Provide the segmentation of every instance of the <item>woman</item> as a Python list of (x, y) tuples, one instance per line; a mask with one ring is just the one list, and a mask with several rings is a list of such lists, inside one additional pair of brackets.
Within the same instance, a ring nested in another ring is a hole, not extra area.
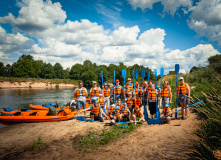
[(153, 83), (151, 86), (151, 90), (148, 94), (148, 96), (147, 100), (148, 98), (147, 105), (149, 104), (149, 108), (152, 120), (154, 118), (155, 118), (156, 111), (156, 107), (158, 106), (156, 106), (158, 98), (159, 93), (157, 89), (155, 89), (155, 85)]
[(171, 88), (168, 81), (164, 81), (164, 87), (162, 87), (161, 92), (162, 104), (165, 109), (165, 105), (168, 104), (170, 105), (172, 101), (172, 95)]

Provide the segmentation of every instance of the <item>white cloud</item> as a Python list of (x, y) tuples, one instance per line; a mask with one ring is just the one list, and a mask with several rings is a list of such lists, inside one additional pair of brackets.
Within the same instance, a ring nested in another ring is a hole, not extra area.
[(52, 3), (51, 0), (44, 1), (40, 0), (21, 0), (23, 1), (18, 4), (23, 8), (20, 9), (18, 17), (16, 19), (10, 12), (9, 15), (4, 17), (0, 17), (0, 23), (10, 23), (17, 28), (22, 31), (29, 32), (38, 31), (42, 31), (48, 28), (48, 27), (52, 27), (54, 23), (63, 23), (65, 20), (67, 16), (66, 17), (66, 12), (61, 9), (61, 6), (59, 2), (55, 3)]

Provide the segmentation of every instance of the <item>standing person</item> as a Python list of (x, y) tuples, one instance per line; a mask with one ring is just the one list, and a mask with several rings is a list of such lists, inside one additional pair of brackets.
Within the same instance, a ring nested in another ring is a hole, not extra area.
[[(184, 82), (184, 78), (182, 77), (180, 77), (180, 84), (177, 89), (177, 91), (179, 94), (179, 101), (182, 109), (183, 108), (184, 108), (188, 106), (188, 103), (190, 103), (190, 89), (189, 84), (185, 83)], [(181, 119), (182, 118), (183, 119), (187, 119), (188, 109), (187, 107), (184, 112), (184, 110), (181, 111), (182, 115)], [(185, 111), (185, 116), (184, 114)]]
[(131, 78), (128, 78), (127, 82), (129, 83), (129, 87), (133, 92), (133, 84), (131, 82)]
[(104, 115), (108, 120), (108, 117), (103, 111), (100, 106), (98, 101), (96, 99), (94, 102), (93, 100), (93, 105), (92, 105), (88, 108), (81, 111), (85, 111), (86, 112), (87, 110), (91, 110), (90, 115), (91, 119), (95, 121), (97, 121), (104, 122), (103, 118), (101, 116), (103, 113)]
[(90, 90), (90, 102), (92, 103), (96, 100), (98, 100), (99, 96), (99, 95), (101, 92), (101, 88), (97, 86), (97, 82), (95, 81), (93, 81), (93, 86)]
[(147, 103), (148, 89), (148, 87), (149, 89), (148, 84), (146, 80), (144, 83), (143, 93), (144, 91), (143, 95), (144, 94), (143, 106), (146, 108)]
[(127, 106), (127, 103), (124, 103), (122, 108), (121, 109), (121, 118), (123, 122), (126, 122), (130, 120), (129, 115), (130, 117), (130, 112)]
[[(88, 95), (87, 90), (84, 86), (83, 88), (83, 82), (81, 81), (79, 81), (79, 87), (76, 88), (74, 92), (74, 96), (77, 98), (77, 107), (78, 111), (77, 112), (77, 116), (79, 116), (80, 110), (82, 105), (84, 110), (85, 108), (86, 110), (86, 98)], [(86, 112), (85, 110), (84, 115), (86, 118)]]
[(130, 83), (126, 82), (125, 89), (123, 89), (122, 94), (125, 100), (128, 98), (128, 93), (131, 92), (132, 92), (132, 91), (129, 86), (129, 84)]
[(117, 79), (116, 78), (115, 85), (116, 86), (113, 86), (111, 93), (114, 94), (114, 89), (115, 91), (115, 97), (116, 101), (119, 99), (121, 99), (121, 95), (123, 88), (120, 84), (119, 86), (120, 81)]
[[(128, 94), (128, 98), (126, 99), (127, 107), (129, 108), (130, 112), (131, 113), (132, 113), (134, 106), (135, 108), (134, 103), (134, 98), (132, 96), (132, 92), (129, 92)], [(133, 115), (129, 116), (132, 117), (132, 116)]]
[(105, 103), (104, 104), (107, 110), (111, 109), (110, 108), (110, 90), (108, 86), (108, 83), (105, 83), (104, 87), (103, 92)]
[[(135, 86), (134, 93), (133, 93), (136, 100), (136, 106), (137, 104), (140, 108), (141, 106), (141, 98), (139, 98), (143, 96), (141, 96), (140, 96), (140, 92), (141, 94), (142, 95), (142, 90), (140, 90), (139, 85), (139, 83), (137, 82), (135, 82)], [(135, 100), (134, 103), (135, 105)]]
[(162, 104), (165, 109), (165, 105), (168, 104), (170, 105), (172, 102), (172, 95), (171, 88), (168, 81), (164, 81), (164, 87), (162, 87), (161, 92)]
[(153, 83), (151, 86), (151, 90), (148, 94), (148, 99), (147, 104), (149, 104), (149, 108), (152, 120), (154, 117), (155, 119), (156, 109), (156, 102), (158, 99), (158, 97), (159, 93), (157, 89), (155, 89), (155, 85)]

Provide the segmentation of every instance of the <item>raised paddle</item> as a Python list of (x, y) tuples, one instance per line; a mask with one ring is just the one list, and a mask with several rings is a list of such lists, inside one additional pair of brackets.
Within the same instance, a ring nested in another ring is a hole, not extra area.
[[(177, 88), (177, 79), (179, 71), (179, 64), (175, 64), (175, 68), (176, 78), (176, 90)], [(177, 111), (177, 106), (178, 102), (176, 101), (178, 101), (177, 98), (177, 89), (176, 92), (176, 100), (175, 107), (175, 111)], [(175, 121), (177, 118), (177, 112), (175, 114)]]
[[(122, 76), (124, 80), (124, 97), (125, 95), (125, 82), (126, 74), (126, 70), (122, 70)], [(126, 102), (126, 99), (125, 100)]]
[[(143, 105), (144, 103), (144, 84), (145, 74), (145, 70), (142, 70), (141, 75), (142, 73), (143, 83)], [(148, 119), (148, 115), (147, 110), (145, 105), (144, 107), (144, 111), (143, 112), (145, 120), (146, 122)]]
[[(192, 107), (199, 104), (203, 102), (204, 101), (201, 101), (197, 102), (191, 105), (186, 107), (174, 112), (167, 114), (169, 115), (162, 116), (163, 118), (175, 113), (177, 113), (179, 111), (183, 110), (187, 108)], [(147, 121), (148, 125), (153, 124), (161, 123), (162, 122), (161, 118), (153, 118), (155, 119), (151, 119)]]
[(115, 69), (114, 71), (114, 105), (115, 103)]
[[(158, 118), (160, 117), (160, 113), (158, 107), (158, 101), (157, 92), (156, 95), (156, 113), (155, 117)], [(156, 79), (157, 81), (157, 71), (158, 70), (154, 69), (155, 79), (155, 85), (157, 85)]]
[(102, 84), (102, 89), (103, 87), (103, 71), (101, 71)]
[(150, 70), (148, 73), (148, 82), (150, 78)]
[[(138, 74), (139, 74), (138, 70), (135, 70), (135, 76), (137, 82)], [(136, 91), (135, 93), (135, 107), (136, 105)], [(138, 89), (138, 88), (137, 87), (137, 89)]]
[[(161, 67), (160, 72), (161, 79), (160, 88), (162, 87), (162, 78), (164, 74), (164, 69), (165, 68)], [(159, 108), (158, 109), (159, 115), (156, 116), (156, 118), (158, 118), (160, 117), (160, 100), (159, 101)], [(158, 117), (158, 116), (159, 116), (159, 117)]]

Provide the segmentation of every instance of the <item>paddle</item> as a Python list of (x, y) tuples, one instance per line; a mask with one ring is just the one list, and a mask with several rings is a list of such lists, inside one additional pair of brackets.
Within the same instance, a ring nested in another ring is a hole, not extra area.
[[(158, 101), (157, 92), (156, 95), (156, 113), (155, 117), (158, 118), (160, 117), (160, 113), (158, 107)], [(155, 79), (155, 85), (157, 85), (157, 80), (156, 82), (157, 78), (157, 69), (154, 69)]]
[[(179, 64), (175, 64), (175, 68), (176, 78), (176, 90), (177, 88), (177, 79), (179, 71)], [(178, 103), (177, 100), (177, 89), (176, 92), (176, 100), (175, 107), (175, 111), (177, 111), (177, 103)], [(177, 118), (177, 112), (175, 114), (175, 121)]]
[(150, 72), (148, 72), (148, 82), (150, 78)]
[[(178, 112), (179, 111), (183, 110), (187, 108), (192, 107), (203, 102), (204, 101), (200, 101), (198, 102), (197, 102), (193, 104), (179, 110), (168, 114), (168, 115), (163, 116), (161, 117), (166, 117), (170, 115)], [(161, 118), (155, 118), (147, 121), (148, 125), (152, 124), (161, 123), (162, 122)]]
[[(135, 78), (134, 80), (135, 76), (134, 78), (135, 74), (134, 76), (134, 71), (132, 71), (133, 81), (133, 89), (135, 92)], [(135, 107), (136, 105), (136, 95), (135, 97)]]
[[(145, 74), (145, 70), (142, 70), (141, 75), (142, 73), (143, 83), (143, 105), (144, 103), (144, 82)], [(143, 112), (145, 120), (146, 122), (148, 119), (148, 115), (147, 110), (145, 105), (144, 107), (144, 111)]]
[(102, 84), (102, 89), (103, 87), (103, 71), (101, 71)]
[[(125, 95), (125, 82), (126, 74), (126, 70), (122, 70), (122, 76), (124, 80), (124, 97)], [(126, 101), (125, 97), (124, 100)]]
[[(161, 67), (160, 72), (161, 79), (160, 88), (162, 87), (162, 78), (164, 74), (164, 69), (165, 68)], [(160, 99), (159, 101), (159, 106), (158, 111), (156, 115), (156, 118), (159, 118), (160, 116)], [(158, 114), (158, 115), (157, 116), (157, 114)]]
[(115, 69), (114, 71), (114, 105), (115, 103)]

